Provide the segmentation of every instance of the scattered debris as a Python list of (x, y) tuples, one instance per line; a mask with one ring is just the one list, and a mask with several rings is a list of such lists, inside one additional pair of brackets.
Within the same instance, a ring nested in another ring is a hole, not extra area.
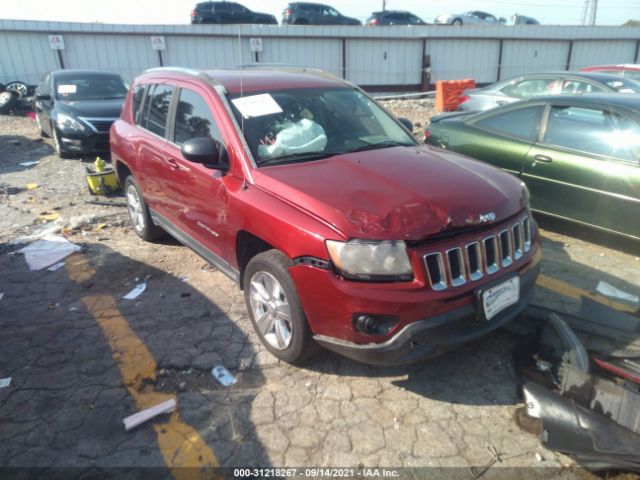
[(73, 253), (81, 250), (81, 247), (70, 242), (64, 238), (58, 235), (50, 234), (18, 251), (25, 255), (25, 259), (31, 270), (41, 270), (55, 264)]
[(26, 167), (35, 165), (39, 163), (39, 161), (28, 161), (20, 163), (21, 166), (25, 166)]
[(537, 422), (540, 441), (544, 447), (570, 456), (584, 468), (595, 470), (607, 469), (640, 471), (640, 360), (640, 318), (620, 312), (585, 297), (579, 318), (564, 314), (562, 319), (556, 312), (537, 318), (536, 335), (530, 335), (514, 352), (518, 373), (522, 379), (526, 418), (531, 422)]
[(128, 205), (124, 202), (114, 202), (95, 200), (86, 200), (85, 203), (90, 204), (104, 206), (105, 206), (126, 207)]
[(132, 290), (126, 295), (122, 298), (125, 299), (131, 300), (135, 299), (146, 290), (146, 282), (144, 282), (139, 284)]
[(603, 281), (600, 281), (596, 288), (597, 291), (603, 295), (613, 298), (624, 300), (634, 303), (640, 303), (640, 298), (636, 295), (631, 294), (623, 291)]
[(73, 312), (81, 310), (77, 307), (71, 307), (67, 310), (70, 312)]
[(481, 477), (496, 463), (500, 463), (506, 460), (524, 456), (530, 454), (529, 451), (511, 455), (505, 456), (499, 452), (497, 450), (492, 444), (487, 444), (486, 449), (490, 456), (490, 460), (483, 466), (478, 467), (474, 466), (468, 468), (472, 478), (476, 479)]
[(123, 419), (125, 430), (128, 431), (158, 415), (163, 414), (172, 413), (176, 407), (176, 403), (175, 399), (171, 399), (146, 409)]
[(53, 212), (45, 211), (38, 216), (39, 219), (47, 221), (52, 221), (56, 220), (60, 218), (60, 214), (57, 212)]
[(178, 277), (181, 281), (186, 282), (188, 281), (189, 277), (190, 276), (184, 275)]
[(0, 300), (2, 300), (4, 296), (4, 292), (0, 292)]
[(0, 379), (0, 388), (4, 388), (9, 386), (11, 382), (12, 378), (13, 377), (8, 377)]
[(52, 272), (57, 270), (63, 267), (66, 263), (65, 261), (61, 261), (49, 267), (47, 270)]
[(14, 245), (30, 243), (34, 241), (39, 240), (49, 235), (54, 234), (60, 232), (63, 228), (63, 224), (62, 219), (55, 220), (57, 221), (47, 223), (35, 230), (29, 235), (24, 235), (10, 242), (10, 245)]
[(539, 453), (536, 453), (535, 456), (536, 461), (538, 462), (542, 462), (544, 461), (544, 457)]
[(180, 295), (181, 299), (182, 298), (190, 297), (191, 295), (191, 293), (189, 292), (182, 292)]
[(30, 191), (35, 189), (39, 187), (40, 186), (36, 183), (28, 183), (25, 185), (26, 189)]
[(212, 369), (211, 373), (222, 385), (227, 386), (231, 386), (237, 382), (237, 378), (230, 373), (224, 366), (217, 366)]

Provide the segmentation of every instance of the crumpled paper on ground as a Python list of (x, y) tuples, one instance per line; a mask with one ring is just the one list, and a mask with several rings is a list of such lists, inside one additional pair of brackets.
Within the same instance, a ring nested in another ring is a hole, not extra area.
[(41, 239), (18, 251), (24, 254), (25, 259), (31, 270), (41, 270), (57, 263), (73, 253), (81, 250), (81, 247), (70, 242), (60, 235), (50, 234)]

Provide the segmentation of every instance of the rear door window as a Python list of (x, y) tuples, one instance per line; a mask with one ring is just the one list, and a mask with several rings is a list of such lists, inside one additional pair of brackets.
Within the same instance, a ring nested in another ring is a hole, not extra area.
[(140, 124), (140, 120), (142, 115), (143, 108), (142, 107), (146, 85), (136, 85), (133, 90), (132, 101), (132, 114), (135, 124)]
[(637, 121), (617, 113), (598, 108), (590, 108), (563, 106), (553, 106), (550, 112), (544, 137), (544, 143), (560, 147), (592, 154), (612, 157), (637, 163), (640, 159), (640, 126)]
[(211, 111), (206, 101), (201, 95), (191, 90), (183, 89), (180, 92), (178, 102), (176, 106), (176, 112), (174, 132), (174, 143), (181, 145), (188, 140), (193, 138), (210, 137), (217, 141), (221, 142), (221, 136)]
[(542, 104), (498, 113), (487, 116), (475, 122), (476, 126), (502, 134), (529, 141), (535, 141), (537, 137), (540, 118), (543, 108)]
[(572, 79), (568, 79), (564, 81), (562, 92), (564, 94), (576, 94), (598, 92), (602, 92), (606, 90), (601, 87), (595, 85), (584, 81)]
[(165, 137), (168, 114), (174, 88), (168, 85), (155, 85), (148, 96), (148, 112), (145, 124), (146, 129), (155, 134), (161, 137)]

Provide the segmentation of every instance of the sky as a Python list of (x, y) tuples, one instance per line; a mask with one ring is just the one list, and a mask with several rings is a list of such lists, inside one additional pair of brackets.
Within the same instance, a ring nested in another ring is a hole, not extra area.
[[(189, 24), (189, 15), (197, 0), (23, 0), (15, 1), (3, 0), (0, 18), (15, 19), (138, 24)], [(431, 23), (436, 15), (443, 13), (459, 13), (469, 10), (484, 10), (498, 17), (512, 15), (516, 13), (533, 17), (546, 24), (557, 24), (574, 25), (582, 23), (585, 0), (449, 0), (445, 1), (429, 0), (387, 0), (387, 9), (408, 10)], [(640, 0), (599, 0), (596, 25), (620, 25), (630, 19), (640, 19)], [(373, 10), (382, 10), (382, 0), (341, 0), (323, 1), (318, 2), (329, 4), (345, 15), (365, 20)], [(277, 0), (238, 0), (252, 10), (274, 14), (279, 21), (288, 2)]]

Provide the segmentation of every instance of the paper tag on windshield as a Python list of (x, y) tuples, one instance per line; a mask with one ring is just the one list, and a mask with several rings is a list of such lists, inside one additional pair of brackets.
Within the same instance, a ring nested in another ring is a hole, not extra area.
[(77, 85), (70, 85), (60, 84), (62, 85), (58, 85), (58, 93), (61, 94), (71, 94), (76, 93), (77, 89)]
[(269, 93), (244, 97), (243, 97), (232, 100), (232, 103), (236, 106), (244, 118), (258, 117), (282, 112), (281, 108)]

